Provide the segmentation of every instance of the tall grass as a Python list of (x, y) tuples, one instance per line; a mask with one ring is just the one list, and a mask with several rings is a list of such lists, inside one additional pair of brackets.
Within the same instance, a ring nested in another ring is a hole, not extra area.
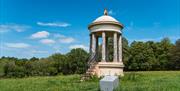
[[(35, 77), (12, 79), (14, 78), (4, 79), (0, 79), (0, 91), (99, 91), (99, 81), (96, 79), (91, 80), (83, 82), (80, 81), (80, 76), (78, 75), (70, 75), (68, 76), (64, 76), (44, 77)], [(180, 91), (180, 71), (156, 71), (152, 72), (125, 72), (125, 76), (124, 77), (120, 79), (120, 85), (117, 89), (116, 91)]]
[(121, 79), (120, 86), (116, 91), (180, 91), (180, 71), (153, 71), (149, 72), (127, 72), (123, 78)]

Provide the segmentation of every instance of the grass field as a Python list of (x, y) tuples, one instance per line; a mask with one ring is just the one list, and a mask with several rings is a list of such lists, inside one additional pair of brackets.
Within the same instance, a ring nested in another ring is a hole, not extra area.
[[(37, 77), (21, 78), (15, 79), (11, 78), (7, 79), (0, 79), (0, 91), (97, 91), (99, 90), (99, 86), (98, 79), (95, 79), (90, 81), (80, 82), (80, 76), (78, 75), (70, 75), (69, 76), (65, 76), (45, 77)], [(120, 85), (118, 89), (117, 87), (117, 91), (180, 91), (180, 71), (156, 71), (152, 72), (125, 72), (125, 76), (120, 80)]]

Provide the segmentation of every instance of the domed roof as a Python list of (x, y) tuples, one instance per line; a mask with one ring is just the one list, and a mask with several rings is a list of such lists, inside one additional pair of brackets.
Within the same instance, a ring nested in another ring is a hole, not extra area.
[(90, 24), (88, 28), (90, 28), (92, 26), (102, 24), (112, 24), (117, 25), (123, 28), (123, 25), (118, 21), (114, 18), (108, 15), (108, 13), (106, 9), (105, 9), (104, 13), (105, 14), (99, 17)]
[(118, 22), (116, 19), (108, 15), (104, 15), (99, 17), (94, 21), (93, 22), (93, 23), (100, 22)]

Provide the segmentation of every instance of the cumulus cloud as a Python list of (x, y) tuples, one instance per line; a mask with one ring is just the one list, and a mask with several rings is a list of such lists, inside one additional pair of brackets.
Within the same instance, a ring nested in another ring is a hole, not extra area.
[(39, 32), (32, 34), (30, 38), (33, 39), (46, 38), (50, 35), (50, 33), (46, 31), (39, 31)]
[(70, 49), (79, 48), (81, 48), (87, 51), (88, 51), (88, 47), (84, 45), (80, 44), (81, 45), (73, 45), (69, 46)]
[(75, 39), (71, 37), (63, 37), (58, 40), (62, 43), (71, 43), (75, 41)]
[(54, 44), (56, 42), (54, 40), (50, 39), (44, 39), (40, 40), (41, 43), (46, 44)]
[(2, 33), (10, 31), (22, 32), (28, 29), (29, 28), (31, 27), (26, 25), (12, 24), (1, 24), (0, 27), (0, 33)]
[(37, 22), (37, 24), (41, 26), (45, 26), (58, 27), (67, 27), (71, 25), (69, 23), (61, 22), (47, 22), (49, 23), (41, 22)]
[(62, 43), (71, 43), (75, 42), (75, 39), (74, 38), (63, 35), (59, 34), (54, 34), (55, 39), (56, 38), (59, 38), (59, 42)]
[(23, 43), (7, 43), (5, 44), (7, 47), (14, 48), (29, 48), (31, 46), (29, 44)]

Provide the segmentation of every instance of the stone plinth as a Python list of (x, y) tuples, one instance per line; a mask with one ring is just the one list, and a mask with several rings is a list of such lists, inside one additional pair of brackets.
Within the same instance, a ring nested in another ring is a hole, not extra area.
[(100, 87), (101, 91), (112, 91), (116, 88), (118, 87), (119, 83), (119, 81), (118, 76), (105, 76), (104, 78), (100, 80)]
[(99, 62), (96, 66), (96, 72), (95, 72), (98, 77), (105, 76), (124, 76), (123, 72), (123, 68), (124, 66), (122, 62)]

